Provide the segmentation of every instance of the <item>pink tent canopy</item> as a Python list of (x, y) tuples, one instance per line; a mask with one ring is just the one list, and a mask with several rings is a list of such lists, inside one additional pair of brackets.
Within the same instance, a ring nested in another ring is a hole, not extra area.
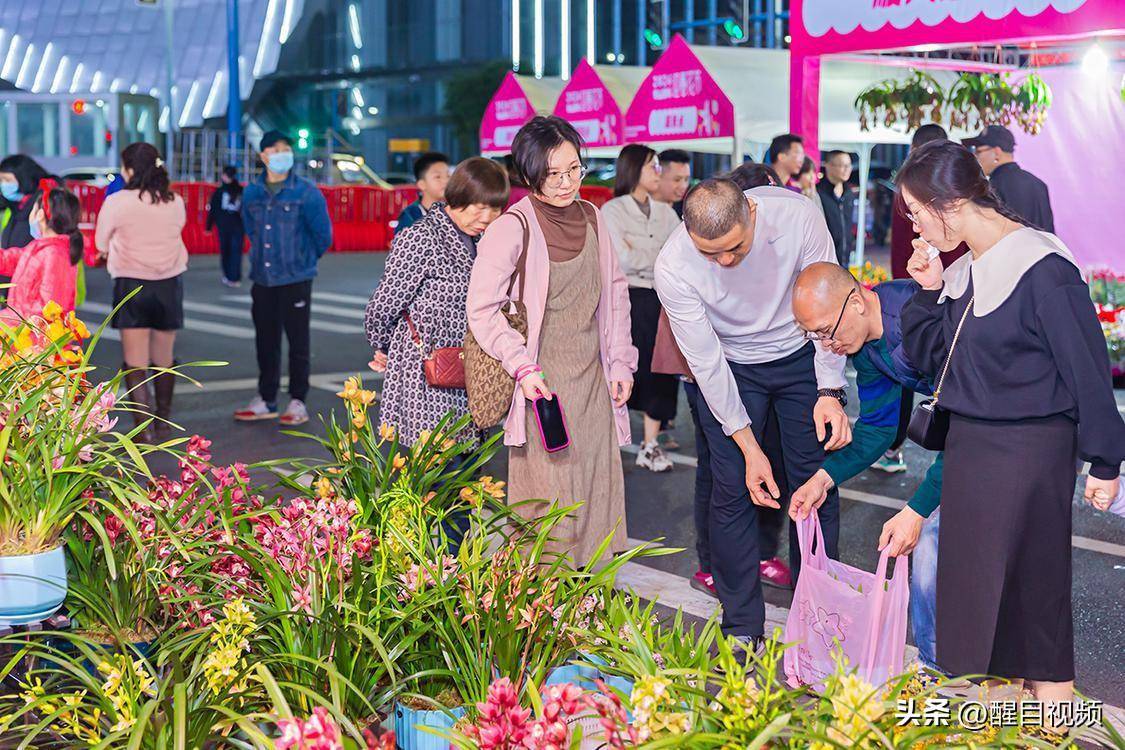
[(561, 79), (538, 79), (518, 76), (513, 72), (509, 72), (487, 105), (480, 127), (480, 148), (483, 155), (507, 154), (515, 135), (522, 126), (536, 115), (550, 113), (562, 88)]
[(554, 108), (554, 114), (569, 121), (581, 134), (588, 148), (614, 151), (625, 144), (624, 129), (624, 109), (629, 105), (645, 77), (646, 68), (623, 66), (610, 67), (592, 66), (583, 58), (574, 71), (570, 80), (563, 89)]
[(625, 116), (625, 141), (647, 143), (685, 140), (701, 138), (734, 138), (736, 129), (734, 105), (682, 37), (677, 35), (655, 64), (638, 91)]

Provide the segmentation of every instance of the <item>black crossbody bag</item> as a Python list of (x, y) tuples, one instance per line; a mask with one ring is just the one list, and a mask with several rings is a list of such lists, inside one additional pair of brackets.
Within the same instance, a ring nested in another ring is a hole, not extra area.
[(973, 298), (971, 298), (958, 325), (932, 399), (928, 399), (920, 403), (913, 409), (907, 430), (908, 437), (914, 442), (927, 450), (936, 451), (944, 451), (949, 425), (949, 412), (938, 405), (938, 400), (949, 366), (951, 358), (962, 328), (973, 305)]

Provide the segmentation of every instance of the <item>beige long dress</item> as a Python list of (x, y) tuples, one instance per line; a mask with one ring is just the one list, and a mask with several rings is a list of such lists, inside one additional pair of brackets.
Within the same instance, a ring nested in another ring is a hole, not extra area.
[(551, 551), (570, 555), (577, 565), (588, 563), (602, 542), (612, 534), (609, 555), (627, 549), (623, 474), (609, 391), (601, 363), (596, 315), (601, 291), (597, 238), (595, 231), (588, 227), (584, 246), (578, 256), (564, 262), (551, 261), (549, 284), (538, 359), (549, 387), (557, 394), (565, 416), (571, 441), (570, 447), (552, 454), (544, 450), (533, 410), (527, 409), (527, 444), (509, 449), (509, 497), (512, 502), (533, 499), (545, 501), (520, 506), (519, 513), (530, 519), (548, 511), (551, 501), (558, 500), (563, 506), (579, 502), (584, 504), (554, 528)]

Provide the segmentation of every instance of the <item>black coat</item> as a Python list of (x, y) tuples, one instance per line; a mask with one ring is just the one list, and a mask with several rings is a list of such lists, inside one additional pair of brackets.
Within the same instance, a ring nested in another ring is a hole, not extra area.
[(854, 242), (855, 228), (852, 218), (852, 212), (853, 202), (851, 198), (851, 192), (846, 185), (841, 197), (836, 196), (831, 182), (826, 179), (817, 183), (817, 191), (822, 204), (827, 225), (834, 244), (838, 261), (843, 266), (847, 265)]
[(1037, 229), (1054, 233), (1054, 224), (1048, 189), (1045, 183), (1033, 174), (1023, 169), (1014, 162), (999, 165), (990, 176), (990, 184), (1003, 203)]
[(206, 222), (206, 229), (209, 230), (216, 225), (221, 233), (243, 233), (243, 227), (241, 215), (242, 186), (229, 184), (222, 184), (211, 196)]
[(0, 248), (23, 247), (29, 244), (33, 239), (30, 232), (30, 223), (29, 219), (34, 203), (30, 197), (18, 202), (9, 204), (12, 214), (0, 237)]

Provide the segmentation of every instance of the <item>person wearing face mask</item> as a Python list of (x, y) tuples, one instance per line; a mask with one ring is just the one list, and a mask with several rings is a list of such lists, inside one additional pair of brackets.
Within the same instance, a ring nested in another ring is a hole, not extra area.
[(658, 473), (672, 470), (672, 464), (656, 440), (663, 424), (675, 420), (678, 395), (678, 382), (674, 376), (652, 373), (651, 362), (661, 309), (653, 284), (653, 267), (664, 242), (680, 222), (672, 206), (652, 198), (660, 185), (661, 167), (655, 150), (639, 144), (630, 144), (623, 148), (616, 162), (615, 197), (602, 207), (603, 216), (617, 252), (620, 265), (629, 283), (632, 340), (639, 352), (638, 368), (634, 376), (634, 387), (629, 406), (643, 413), (644, 436), (636, 461), (636, 466)]
[[(904, 350), (900, 312), (919, 287), (911, 279), (888, 281), (868, 289), (861, 286), (847, 269), (833, 263), (815, 263), (805, 268), (796, 279), (793, 295), (793, 312), (799, 326), (834, 352), (852, 357), (859, 400), (859, 417), (854, 426), (852, 443), (829, 455), (813, 476), (793, 494), (788, 511), (793, 521), (807, 516), (811, 509), (820, 507), (830, 490), (867, 469), (896, 440), (901, 392), (932, 394), (930, 380), (912, 366)], [(941, 494), (942, 453), (938, 453), (906, 507), (884, 524), (879, 540), (879, 550), (889, 545), (891, 555), (912, 554), (910, 613), (914, 641), (923, 665), (936, 669), (934, 622), (939, 514), (937, 510)]]
[[(940, 140), (912, 152), (895, 179), (898, 196), (920, 236), (907, 269), (921, 288), (902, 309), (903, 346), (912, 363), (936, 381), (939, 405), (947, 416), (936, 593), (937, 663), (948, 672), (1005, 678), (1030, 689), (1038, 701), (1069, 704), (1073, 699), (1074, 649), (1071, 591), (1072, 521), (1077, 459), (1089, 462), (1085, 501), (1104, 509), (1119, 491), (1121, 463), (1125, 458), (1125, 424), (1114, 400), (1105, 340), (1086, 284), (1071, 252), (1055, 235), (1035, 229), (999, 199), (972, 153), (962, 145)], [(971, 251), (944, 270), (927, 245), (949, 253), (964, 241)]]
[[(564, 506), (583, 504), (554, 528), (550, 549), (569, 556), (579, 565), (589, 562), (608, 536), (607, 555), (626, 550), (624, 484), (620, 446), (631, 444), (627, 407), (639, 355), (630, 338), (630, 308), (628, 286), (604, 218), (593, 205), (577, 197), (586, 168), (582, 160), (583, 141), (572, 125), (561, 118), (539, 116), (522, 126), (512, 144), (513, 163), (531, 193), (488, 228), (479, 244), (467, 300), (469, 327), (484, 353), (499, 360), (517, 382), (504, 426), (509, 453), (509, 501), (538, 500), (518, 506), (521, 514), (538, 517), (556, 500)], [(558, 399), (571, 440), (568, 448), (549, 453), (541, 442), (531, 402), (535, 398)], [(503, 313), (509, 306), (510, 283), (525, 249), (524, 221), (528, 228), (522, 301), (527, 311), (527, 339), (511, 327)]]
[(242, 202), (242, 221), (250, 240), (250, 268), (252, 311), (259, 376), (258, 393), (247, 406), (234, 412), (235, 421), (254, 421), (279, 418), (277, 398), (281, 375), (281, 348), (283, 331), (288, 341), (290, 402), (279, 420), (283, 426), (295, 426), (308, 421), (306, 401), (309, 388), (310, 360), (310, 331), (312, 286), (319, 260), (332, 244), (332, 228), (325, 198), (313, 182), (293, 174), (294, 156), (290, 137), (274, 129), (264, 134), (260, 143), (260, 159), (265, 169), (263, 174), (244, 188)]
[(43, 179), (38, 190), (31, 195), (30, 232), (32, 239), (26, 246), (0, 249), (0, 273), (12, 278), (12, 287), (6, 290), (7, 307), (1, 314), (6, 323), (13, 324), (30, 317), (42, 315), (44, 307), (50, 302), (57, 304), (64, 315), (75, 310), (77, 274), (83, 255), (83, 238), (78, 226), (81, 209), (78, 198), (72, 193), (57, 186), (53, 180)]
[[(699, 183), (685, 197), (684, 221), (664, 246), (655, 266), (655, 284), (673, 333), (708, 408), (698, 412), (711, 456), (713, 483), (709, 521), (712, 574), (723, 609), (723, 631), (759, 648), (762, 642), (765, 615), (759, 566), (757, 505), (780, 509), (779, 492), (770, 463), (760, 446), (768, 409), (776, 409), (789, 487), (800, 487), (821, 465), (825, 451), (844, 447), (850, 440), (850, 427), (845, 411), (845, 358), (808, 339), (794, 320), (791, 301), (794, 278), (801, 269), (818, 261), (835, 262), (834, 246), (822, 215), (806, 197), (782, 187), (762, 186), (744, 192), (730, 179), (714, 178)], [(836, 557), (839, 532), (839, 497), (833, 490), (820, 512), (827, 554)], [(790, 563), (794, 579), (800, 575), (796, 525), (790, 525)]]
[(114, 280), (113, 301), (115, 310), (111, 326), (120, 330), (126, 382), (130, 390), (130, 399), (143, 407), (132, 415), (138, 424), (154, 413), (157, 418), (151, 428), (160, 438), (168, 431), (176, 375), (170, 371), (150, 375), (149, 367), (168, 368), (173, 367), (176, 331), (183, 327), (183, 277), (188, 265), (188, 254), (182, 239), (182, 232), (186, 222), (186, 211), (183, 199), (171, 190), (169, 175), (156, 148), (149, 143), (134, 143), (126, 147), (121, 155), (125, 188), (106, 198), (98, 214), (95, 233), (100, 258), (106, 259), (108, 272)]
[(235, 166), (229, 165), (223, 168), (220, 187), (211, 195), (206, 222), (206, 230), (218, 229), (222, 271), (222, 283), (228, 287), (236, 288), (241, 286), (241, 271), (244, 240), (244, 231), (241, 215), (241, 203), (243, 188), (237, 178), (238, 172)]
[[(423, 370), (425, 352), (462, 345), (467, 327), (465, 303), (479, 236), (507, 206), (509, 186), (504, 167), (488, 159), (474, 156), (458, 165), (445, 189), (446, 202), (437, 202), (410, 229), (395, 236), (383, 276), (366, 307), (365, 332), (374, 353), (372, 369), (386, 373), (380, 401), (380, 422), (394, 428), (402, 446), (411, 447), (423, 433), (432, 432), (447, 413), (455, 420), (468, 414), (468, 401), (465, 389), (434, 387), (427, 382)], [(475, 442), (480, 434), (470, 427), (459, 439)]]
[(22, 154), (16, 154), (4, 158), (0, 163), (0, 203), (10, 211), (9, 217), (0, 234), (0, 248), (22, 247), (31, 242), (30, 218), (33, 202), (32, 198), (40, 181), (48, 177), (47, 171), (31, 158)]

